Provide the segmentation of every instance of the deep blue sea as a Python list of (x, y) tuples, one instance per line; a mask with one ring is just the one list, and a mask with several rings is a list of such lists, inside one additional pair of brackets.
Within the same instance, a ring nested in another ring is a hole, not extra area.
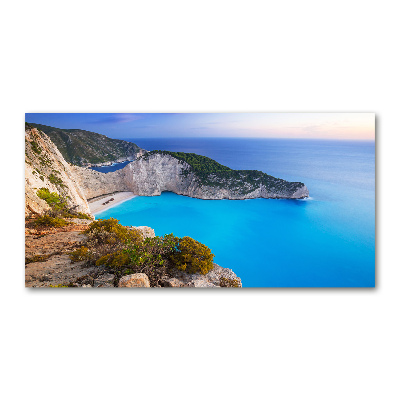
[(286, 180), (304, 182), (310, 190), (310, 200), (294, 200), (257, 199), (249, 200), (203, 200), (180, 196), (168, 192), (156, 197), (136, 197), (95, 216), (98, 218), (116, 217), (124, 224), (140, 226), (145, 225), (154, 228), (157, 236), (172, 232), (178, 236), (190, 236), (210, 247), (215, 255), (215, 262), (224, 267), (231, 268), (241, 278), (244, 287), (373, 287), (375, 283), (375, 143), (358, 141), (299, 140), (264, 139), (189, 138), (185, 139), (131, 139), (146, 150), (166, 150), (192, 152), (213, 158), (220, 163), (235, 169), (256, 169)]
[(124, 168), (130, 161), (124, 161), (126, 162), (119, 163), (115, 163), (111, 165), (107, 166), (101, 166), (99, 167), (97, 166), (92, 167), (90, 168), (96, 171), (105, 173), (112, 172), (116, 171), (116, 170)]

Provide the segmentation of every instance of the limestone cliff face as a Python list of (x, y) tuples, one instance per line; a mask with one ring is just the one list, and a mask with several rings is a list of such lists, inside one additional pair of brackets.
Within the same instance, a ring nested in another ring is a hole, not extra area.
[(85, 213), (91, 215), (88, 203), (84, 194), (76, 180), (74, 175), (69, 165), (65, 160), (57, 148), (48, 137), (48, 136), (34, 128), (28, 127), (25, 132), (25, 197), (26, 201), (25, 210), (25, 214), (29, 215), (33, 213), (42, 213), (50, 209), (46, 202), (36, 195), (38, 189), (45, 188), (57, 193), (66, 201), (68, 206), (76, 211)]
[(225, 178), (210, 174), (207, 178), (208, 185), (201, 180), (187, 163), (166, 154), (153, 154), (146, 158), (139, 158), (118, 171), (105, 174), (81, 167), (73, 167), (74, 172), (87, 198), (91, 198), (118, 191), (132, 191), (135, 195), (146, 196), (158, 196), (164, 191), (169, 191), (182, 195), (203, 199), (240, 199), (265, 198), (276, 198), (297, 199), (309, 196), (307, 187), (303, 184), (291, 185), (282, 184), (283, 180), (275, 180), (280, 184), (268, 188), (262, 183), (243, 181), (231, 178)]
[(71, 169), (79, 184), (82, 189), (84, 194), (88, 200), (97, 197), (115, 192), (132, 191), (127, 181), (127, 175), (125, 171), (128, 166), (123, 169), (113, 172), (107, 173), (103, 173), (87, 168), (75, 166), (71, 166)]

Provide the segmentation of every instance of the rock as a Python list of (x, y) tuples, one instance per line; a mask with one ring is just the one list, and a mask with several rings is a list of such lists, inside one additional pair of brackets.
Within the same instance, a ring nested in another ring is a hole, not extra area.
[[(241, 279), (230, 269), (222, 267), (214, 263), (214, 267), (211, 271), (204, 275), (200, 274), (189, 274), (185, 272), (177, 270), (174, 273), (175, 277), (168, 280), (175, 279), (182, 283), (184, 287), (217, 287), (226, 286), (232, 284), (238, 287), (242, 287)], [(223, 283), (221, 286), (221, 278)], [(163, 281), (167, 283), (167, 280)]]
[(164, 287), (183, 287), (185, 286), (183, 282), (176, 278), (170, 278), (165, 280), (161, 283), (163, 283)]
[(35, 128), (27, 128), (25, 132), (25, 191), (26, 195), (25, 214), (27, 216), (37, 213), (42, 213), (50, 209), (47, 204), (35, 194), (39, 188), (45, 188), (62, 195), (67, 202), (67, 206), (77, 211), (91, 215), (90, 209), (86, 198), (75, 177), (69, 164), (67, 163), (58, 149), (48, 136)]
[(129, 227), (129, 229), (135, 230), (139, 230), (142, 234), (144, 238), (153, 238), (155, 237), (155, 233), (154, 229), (151, 228), (146, 226), (139, 226), (137, 227)]
[(193, 286), (197, 288), (218, 287), (219, 286), (209, 281), (206, 276), (197, 276), (197, 273), (196, 276), (193, 276), (192, 279)]
[(114, 287), (114, 283), (115, 275), (107, 273), (99, 276), (94, 280), (94, 287)]
[(117, 192), (130, 191), (129, 186), (125, 180), (125, 171), (129, 164), (125, 168), (113, 172), (105, 173), (100, 172), (87, 168), (75, 166), (70, 166), (73, 173), (76, 178), (79, 185), (82, 189), (87, 199), (91, 199)]
[(150, 237), (156, 237), (156, 235), (153, 228), (151, 228), (148, 226), (136, 226), (135, 228), (141, 231), (143, 235), (145, 238)]
[[(189, 165), (168, 154), (152, 154), (146, 158), (140, 158), (132, 162), (122, 169), (117, 171), (105, 174), (86, 168), (74, 166), (72, 168), (79, 184), (88, 199), (119, 191), (129, 191), (140, 196), (157, 196), (166, 190), (178, 194), (201, 199), (241, 199), (264, 198), (287, 198), (292, 199), (308, 197), (308, 189), (303, 183), (294, 186), (287, 182), (281, 187), (279, 186), (269, 189), (261, 183), (259, 185), (239, 180), (229, 181), (210, 186), (201, 183)], [(276, 182), (286, 182), (281, 179)], [(215, 178), (210, 175), (211, 180)]]
[(221, 279), (222, 279), (227, 283), (234, 281), (231, 283), (234, 283), (238, 285), (238, 287), (242, 287), (241, 279), (230, 269), (226, 268), (222, 268), (222, 267), (214, 263), (214, 268), (208, 273), (204, 276), (211, 282), (217, 286), (221, 286)]
[(149, 279), (147, 275), (143, 273), (138, 273), (129, 275), (123, 277), (119, 280), (118, 287), (150, 287), (150, 283)]

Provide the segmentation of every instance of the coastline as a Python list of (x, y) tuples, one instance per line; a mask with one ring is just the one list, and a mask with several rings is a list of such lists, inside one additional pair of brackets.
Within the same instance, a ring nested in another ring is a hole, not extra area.
[[(118, 192), (111, 194), (107, 195), (88, 201), (89, 206), (90, 210), (93, 215), (97, 214), (106, 210), (122, 203), (132, 198), (137, 197), (133, 192)], [(109, 202), (109, 203), (104, 205), (104, 203), (108, 201), (113, 198), (114, 200)]]

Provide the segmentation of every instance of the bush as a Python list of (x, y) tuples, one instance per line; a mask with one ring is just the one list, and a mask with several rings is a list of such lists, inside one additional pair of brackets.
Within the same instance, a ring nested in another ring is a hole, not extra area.
[(26, 257), (25, 260), (25, 265), (30, 263), (39, 262), (43, 262), (48, 260), (51, 256), (51, 255), (47, 254), (49, 255), (35, 255), (31, 257)]
[(70, 258), (73, 262), (86, 261), (90, 258), (90, 253), (88, 247), (82, 246), (80, 248), (70, 253)]
[(59, 194), (55, 192), (50, 192), (48, 188), (40, 188), (36, 193), (38, 197), (46, 201), (46, 203), (51, 207), (52, 213), (51, 211), (52, 216), (56, 216), (64, 218), (92, 219), (91, 217), (84, 213), (73, 211), (68, 209), (67, 205), (66, 200), (60, 198)]
[(48, 178), (51, 183), (62, 187), (65, 186), (63, 183), (62, 179), (57, 177), (52, 173), (53, 174), (50, 174)]
[(66, 205), (65, 201), (62, 200), (56, 192), (50, 192), (48, 188), (40, 188), (36, 193), (38, 197), (46, 201), (47, 204), (55, 211), (60, 211), (66, 209)]
[(178, 269), (190, 273), (198, 273), (205, 274), (213, 269), (213, 261), (214, 255), (208, 247), (201, 243), (189, 237), (184, 237), (180, 239), (179, 238), (178, 251), (170, 257)]
[(173, 267), (170, 257), (176, 250), (178, 239), (171, 234), (162, 237), (146, 238), (141, 238), (133, 242), (129, 242), (115, 251), (106, 254), (97, 259), (96, 266), (105, 266), (109, 268), (111, 273), (115, 274), (118, 279), (124, 275), (141, 272), (146, 274), (149, 278), (151, 286), (159, 286), (161, 280), (167, 272), (168, 268)]
[(121, 225), (118, 220), (111, 218), (107, 220), (100, 220), (92, 222), (84, 232), (88, 236), (84, 246), (70, 253), (71, 261), (86, 261), (88, 265), (103, 266), (118, 279), (125, 275), (142, 272), (146, 274), (149, 278), (151, 286), (161, 286), (161, 281), (175, 267), (193, 273), (199, 272), (205, 274), (213, 268), (213, 255), (208, 247), (188, 237), (180, 239), (171, 234), (160, 237), (144, 238), (141, 232), (135, 229), (130, 229)]
[(171, 234), (160, 237), (147, 238), (128, 247), (127, 251), (130, 257), (132, 264), (140, 267), (143, 266), (150, 266), (152, 267), (164, 264), (164, 258), (168, 258), (176, 253), (179, 239), (172, 234)]
[(131, 260), (127, 252), (126, 252), (122, 250), (109, 254), (107, 254), (101, 257), (96, 261), (96, 265), (99, 266), (106, 265), (104, 266), (112, 267), (117, 270), (130, 265), (131, 264)]
[(70, 223), (61, 218), (55, 217), (55, 218), (48, 215), (43, 215), (45, 216), (40, 216), (35, 219), (32, 223), (35, 227), (62, 227), (67, 225), (70, 224)]
[(41, 149), (35, 141), (31, 141), (30, 143), (31, 145), (31, 149), (37, 154), (41, 154), (42, 149)]
[(137, 242), (143, 239), (142, 235), (139, 231), (130, 229), (119, 224), (119, 220), (112, 218), (106, 220), (102, 219), (92, 222), (89, 226), (84, 232), (92, 243), (97, 245), (102, 244), (110, 245), (125, 244), (132, 242)]
[(91, 220), (92, 218), (87, 214), (81, 212), (77, 212), (75, 216), (75, 214), (71, 214), (73, 215), (73, 218), (84, 219)]
[(56, 284), (58, 285), (49, 285), (49, 287), (54, 288), (64, 288), (73, 287), (73, 285), (71, 284), (66, 285), (60, 284)]

